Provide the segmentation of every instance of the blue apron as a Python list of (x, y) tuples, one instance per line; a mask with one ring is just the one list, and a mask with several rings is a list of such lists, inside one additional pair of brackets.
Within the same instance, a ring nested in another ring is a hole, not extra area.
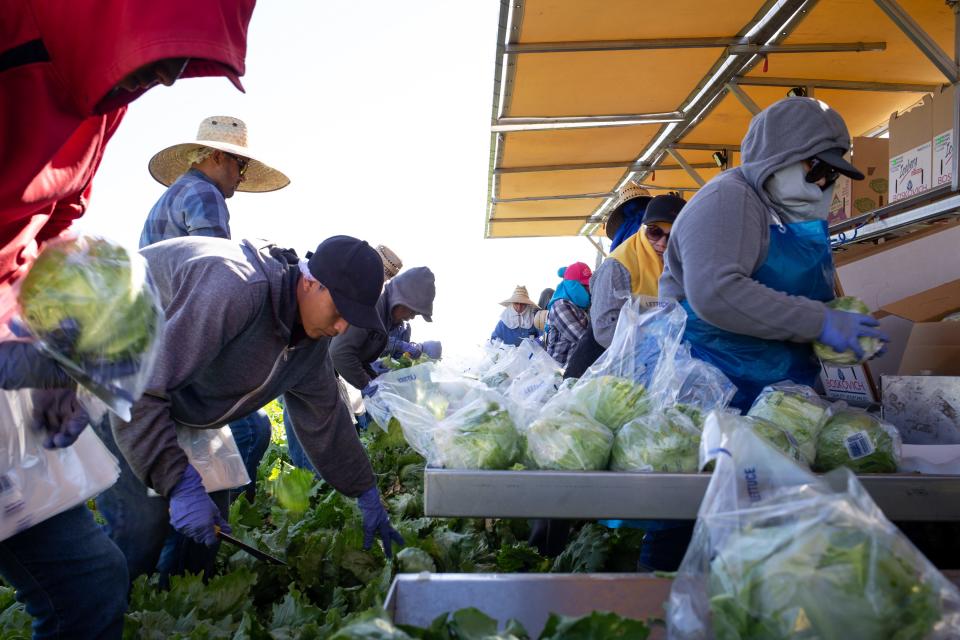
[[(688, 315), (684, 339), (690, 343), (693, 356), (715, 365), (723, 371), (738, 389), (731, 405), (746, 412), (765, 386), (785, 380), (812, 386), (820, 369), (809, 344), (763, 339), (722, 330), (699, 318), (685, 299), (681, 304)], [(751, 277), (758, 282), (779, 292), (825, 302), (834, 299), (834, 271), (826, 221), (813, 220), (782, 225), (771, 225), (769, 247), (766, 260)]]

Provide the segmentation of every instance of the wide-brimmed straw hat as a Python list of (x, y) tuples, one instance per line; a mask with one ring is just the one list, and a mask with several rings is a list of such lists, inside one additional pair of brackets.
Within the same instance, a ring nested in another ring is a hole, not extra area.
[(380, 256), (384, 266), (384, 271), (385, 279), (390, 279), (397, 275), (402, 268), (403, 264), (400, 258), (390, 249), (386, 246), (381, 244), (376, 247), (376, 250)]
[(512, 296), (506, 300), (502, 301), (500, 304), (506, 307), (514, 303), (520, 303), (533, 306), (535, 308), (539, 309), (536, 303), (530, 299), (528, 292), (525, 286), (517, 285)]
[(227, 116), (214, 116), (203, 119), (199, 127), (196, 141), (177, 144), (160, 151), (151, 158), (148, 165), (150, 173), (156, 180), (165, 186), (169, 186), (191, 167), (190, 152), (201, 147), (207, 147), (250, 159), (244, 175), (244, 179), (235, 190), (243, 192), (267, 192), (281, 189), (290, 183), (289, 178), (281, 172), (269, 166), (258, 158), (257, 154), (248, 147), (246, 124), (238, 118)]
[(623, 222), (623, 217), (622, 206), (628, 202), (637, 198), (643, 198), (647, 201), (653, 200), (648, 190), (636, 183), (631, 181), (626, 184), (619, 192), (605, 226), (605, 231), (608, 238), (612, 240), (616, 231)]

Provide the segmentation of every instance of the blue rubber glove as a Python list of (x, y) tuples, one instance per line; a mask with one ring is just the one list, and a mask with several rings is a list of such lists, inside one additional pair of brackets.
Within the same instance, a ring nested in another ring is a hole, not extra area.
[(57, 389), (53, 390), (36, 390), (31, 393), (34, 409), (34, 416), (36, 421), (43, 426), (47, 433), (43, 446), (48, 449), (69, 447), (76, 441), (80, 434), (87, 426), (90, 420), (88, 414), (79, 402), (73, 389)]
[(230, 525), (222, 518), (218, 508), (207, 493), (200, 476), (194, 467), (188, 464), (180, 480), (169, 494), (170, 523), (178, 531), (197, 542), (212, 547), (217, 544), (217, 526), (226, 533), (231, 533)]
[(386, 373), (390, 370), (382, 361), (378, 359), (370, 363), (370, 367), (377, 376), (382, 375)]
[(363, 550), (370, 550), (375, 536), (379, 537), (387, 558), (392, 558), (392, 542), (402, 546), (406, 543), (402, 537), (392, 526), (382, 503), (378, 489), (375, 485), (359, 496), (358, 501), (362, 516), (364, 535)]
[(378, 384), (375, 380), (371, 380), (361, 391), (362, 398), (367, 398), (371, 397), (376, 394), (378, 388)]
[(864, 356), (863, 351), (859, 343), (859, 338), (864, 337), (876, 338), (889, 343), (889, 338), (882, 332), (876, 329), (879, 323), (875, 318), (867, 315), (827, 308), (823, 328), (818, 340), (840, 354), (850, 349), (860, 360)]
[(415, 342), (397, 341), (396, 344), (396, 351), (403, 353), (409, 354), (411, 358), (415, 359), (420, 357), (422, 350), (421, 346)]
[(442, 346), (440, 341), (427, 341), (422, 344), (422, 351), (430, 358), (434, 360), (439, 360), (442, 356)]
[(30, 388), (48, 389), (53, 388), (71, 388), (75, 385), (73, 381), (54, 360), (41, 352), (34, 343), (21, 341), (0, 341), (0, 388), (7, 390)]
[(355, 416), (356, 421), (357, 425), (360, 430), (366, 430), (369, 425), (371, 420), (368, 413), (364, 412)]

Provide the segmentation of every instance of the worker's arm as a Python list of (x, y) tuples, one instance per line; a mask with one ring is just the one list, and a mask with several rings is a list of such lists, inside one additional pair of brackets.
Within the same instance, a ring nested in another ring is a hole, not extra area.
[(609, 258), (604, 261), (591, 278), (591, 300), (590, 315), (592, 331), (596, 342), (605, 348), (609, 348), (613, 338), (621, 309), (631, 298), (631, 281), (629, 271), (617, 260)]

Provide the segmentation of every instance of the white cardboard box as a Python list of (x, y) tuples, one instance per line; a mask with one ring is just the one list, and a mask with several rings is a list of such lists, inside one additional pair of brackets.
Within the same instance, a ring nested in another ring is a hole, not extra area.
[(827, 397), (837, 400), (843, 400), (854, 406), (866, 407), (878, 403), (878, 398), (873, 385), (863, 365), (839, 367), (821, 364), (821, 377)]
[(890, 159), (889, 182), (889, 202), (893, 203), (922, 193), (931, 189), (933, 185), (932, 148), (932, 142), (927, 142)]
[(952, 167), (954, 148), (952, 129), (935, 136), (933, 140), (933, 186), (938, 186), (952, 183)]

